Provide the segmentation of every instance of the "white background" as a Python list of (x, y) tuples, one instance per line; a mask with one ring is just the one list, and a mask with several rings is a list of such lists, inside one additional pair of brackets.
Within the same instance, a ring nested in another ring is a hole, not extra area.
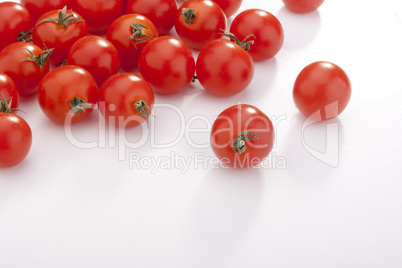
[[(203, 115), (211, 121), (223, 110), (239, 101), (257, 106), (272, 118), (281, 118), (276, 125), (277, 143), (271, 155), (272, 160), (269, 168), (238, 170), (195, 166), (195, 159), (183, 174), (178, 166), (159, 168), (154, 174), (152, 169), (130, 167), (129, 153), (137, 153), (144, 159), (163, 159), (173, 153), (191, 160), (197, 152), (213, 158), (211, 148), (195, 149), (189, 142), (208, 143), (209, 133), (194, 134), (169, 148), (152, 148), (150, 138), (142, 148), (125, 149), (126, 160), (119, 160), (119, 149), (115, 147), (80, 149), (69, 142), (62, 127), (53, 124), (43, 114), (34, 98), (22, 101), (21, 107), (27, 114), (22, 114), (33, 130), (33, 144), (30, 154), (23, 163), (13, 168), (0, 170), (0, 267), (47, 267), (156, 267), (263, 268), (382, 267), (393, 268), (402, 267), (402, 126), (402, 69), (402, 3), (398, 0), (328, 0), (314, 13), (299, 15), (289, 12), (279, 0), (245, 0), (241, 8), (263, 8), (276, 15), (282, 23), (285, 31), (285, 42), (282, 50), (274, 59), (256, 64), (255, 78), (249, 88), (240, 94), (226, 99), (217, 98), (204, 93), (199, 84), (195, 84), (182, 94), (169, 97), (157, 96), (157, 103), (178, 105), (186, 118), (186, 124), (194, 116)], [(341, 66), (348, 74), (352, 83), (352, 97), (348, 107), (337, 119), (303, 128), (305, 119), (297, 112), (292, 99), (292, 85), (299, 71), (308, 64), (318, 60), (329, 60)], [(152, 128), (158, 145), (174, 141), (182, 128), (178, 114), (167, 108), (155, 109)], [(98, 141), (101, 120), (96, 112), (87, 121), (74, 126), (73, 134), (82, 141)], [(126, 132), (131, 141), (139, 140), (142, 134), (140, 127)], [(208, 128), (207, 123), (197, 120), (190, 127)], [(313, 150), (324, 152), (327, 144), (327, 153), (314, 157)], [(285, 167), (274, 163), (274, 159), (287, 162)]]

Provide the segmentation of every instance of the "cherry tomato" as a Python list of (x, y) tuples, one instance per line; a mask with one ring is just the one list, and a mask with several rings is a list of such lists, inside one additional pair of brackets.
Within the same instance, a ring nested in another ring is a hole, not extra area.
[(61, 9), (68, 4), (69, 0), (20, 0), (21, 4), (25, 6), (29, 11), (32, 17), (33, 22), (35, 22), (44, 14), (50, 11), (55, 10)]
[(337, 116), (346, 108), (351, 96), (351, 83), (346, 73), (338, 66), (332, 63), (323, 61), (319, 61), (310, 64), (303, 69), (298, 76), (294, 84), (293, 91), (293, 98), (297, 108), (298, 108), (303, 115), (317, 121), (325, 120), (333, 118)]
[(99, 109), (106, 121), (117, 126), (128, 128), (136, 126), (145, 121), (148, 121), (151, 115), (154, 102), (154, 95), (152, 90), (148, 83), (144, 79), (137, 75), (130, 73), (119, 73), (107, 79), (100, 89), (99, 96)]
[(157, 30), (160, 35), (164, 35), (168, 33), (172, 29), (174, 24), (174, 20), (177, 10), (177, 6), (176, 1), (172, 0), (128, 0), (126, 7), (126, 14), (135, 13), (143, 15), (153, 22)]
[(247, 168), (258, 165), (263, 159), (267, 157), (272, 150), (275, 136), (273, 126), (271, 121), (266, 114), (254, 106), (245, 104), (239, 104), (228, 108), (219, 115), (212, 126), (211, 135), (211, 145), (214, 152), (221, 161), (228, 166), (238, 168)]
[[(6, 100), (11, 101), (10, 109), (13, 110), (13, 109), (17, 109), (19, 105), (19, 96), (18, 89), (16, 85), (9, 76), (3, 73), (0, 73), (0, 100)], [(2, 110), (1, 106), (0, 110)]]
[(236, 16), (231, 25), (230, 32), (238, 38), (242, 40), (251, 34), (255, 36), (251, 38), (254, 42), (248, 51), (254, 60), (257, 61), (265, 60), (271, 58), (277, 54), (283, 45), (284, 39), (284, 34), (282, 26), (279, 20), (275, 16), (268, 12), (260, 9), (250, 9), (242, 12)]
[(221, 38), (221, 31), (226, 29), (227, 22), (225, 14), (219, 6), (215, 2), (208, 0), (188, 0), (182, 4), (176, 14), (175, 21), (175, 28), (178, 35), (189, 47), (200, 51), (206, 44), (213, 40)]
[(12, 167), (18, 164), (24, 160), (28, 154), (30, 150), (32, 142), (32, 133), (31, 129), (25, 120), (17, 115), (10, 113), (0, 112), (0, 168)]
[(93, 107), (96, 105), (98, 97), (98, 88), (95, 80), (86, 70), (80, 67), (72, 65), (67, 65), (65, 66), (57, 67), (44, 76), (39, 86), (38, 95), (38, 100), (41, 108), (45, 115), (55, 123), (62, 124), (76, 123), (81, 121), (87, 117), (92, 111)]
[(4, 48), (0, 53), (0, 71), (8, 75), (15, 83), (19, 91), (20, 96), (29, 96), (37, 92), (39, 82), (42, 78), (49, 70), (48, 58), (51, 54), (52, 50), (42, 50), (36, 45), (24, 42), (20, 42), (16, 43), (13, 43)]
[(170, 36), (164, 36), (155, 39), (148, 43), (141, 52), (139, 60), (139, 70), (142, 76), (151, 84), (154, 91), (160, 94), (173, 94), (184, 90), (191, 82), (194, 76), (195, 70), (195, 61), (190, 50), (182, 41)]
[(142, 15), (136, 14), (126, 14), (114, 21), (110, 26), (107, 32), (106, 37), (118, 50), (120, 57), (121, 67), (126, 70), (131, 70), (137, 67), (139, 55), (145, 45), (153, 38), (158, 37), (158, 33), (153, 23), (147, 18)]
[(62, 10), (54, 10), (46, 13), (40, 17), (33, 30), (33, 43), (39, 46), (46, 45), (47, 47), (54, 48), (54, 50), (49, 60), (55, 65), (62, 63), (66, 58), (70, 47), (80, 38), (88, 35), (88, 28), (82, 17), (78, 14), (69, 10), (68, 11), (65, 6)]
[(72, 65), (77, 65), (87, 70), (95, 79), (99, 88), (105, 80), (112, 75), (117, 73), (120, 68), (120, 60), (118, 52), (115, 46), (109, 40), (96, 36), (86, 36), (76, 41), (70, 49), (67, 58), (67, 64)]
[(196, 71), (197, 77), (202, 86), (210, 93), (221, 97), (234, 95), (245, 89), (251, 83), (254, 73), (254, 64), (250, 55), (240, 46), (228, 40), (220, 39), (211, 42), (204, 47), (199, 54), (196, 65)]
[(112, 22), (118, 18), (123, 15), (124, 11), (123, 0), (70, 0), (70, 5), (74, 11), (81, 15), (85, 20), (88, 26), (90, 33), (100, 35), (105, 34), (109, 26)]
[(229, 17), (236, 13), (239, 9), (242, 3), (242, 0), (212, 0), (220, 6), (226, 15), (228, 17)]
[(22, 33), (26, 33), (30, 31), (33, 26), (33, 22), (30, 15), (28, 10), (22, 5), (14, 2), (1, 2), (0, 5), (0, 42), (0, 51), (5, 47), (10, 44), (15, 42), (24, 40), (24, 36), (20, 35)]
[(324, 1), (325, 0), (282, 0), (286, 7), (290, 10), (297, 13), (306, 13), (311, 12), (317, 9)]

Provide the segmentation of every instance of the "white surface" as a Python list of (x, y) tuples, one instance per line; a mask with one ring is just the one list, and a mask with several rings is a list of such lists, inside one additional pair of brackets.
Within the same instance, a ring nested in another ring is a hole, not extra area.
[[(29, 114), (23, 116), (32, 127), (34, 142), (28, 158), (16, 168), (0, 170), (0, 267), (41, 267), (142, 267), (277, 268), (402, 267), (402, 152), (401, 103), (402, 99), (401, 51), (402, 45), (402, 6), (399, 0), (368, 1), (327, 0), (318, 11), (305, 15), (296, 15), (286, 10), (280, 0), (245, 0), (241, 9), (260, 8), (268, 10), (280, 19), (285, 31), (285, 46), (274, 59), (256, 64), (256, 78), (245, 92), (225, 100), (204, 94), (198, 83), (181, 95), (157, 98), (157, 103), (169, 103), (180, 107), (188, 121), (192, 116), (203, 115), (211, 121), (224, 109), (240, 101), (255, 105), (277, 120), (277, 143), (272, 154), (277, 161), (286, 161), (285, 168), (272, 159), (271, 168), (240, 170), (195, 167), (195, 160), (184, 174), (177, 168), (166, 167), (157, 170), (130, 168), (128, 153), (139, 153), (146, 165), (146, 157), (167, 157), (172, 153), (188, 158), (198, 152), (213, 157), (211, 148), (195, 149), (188, 142), (208, 143), (209, 133), (191, 134), (191, 140), (184, 138), (176, 145), (163, 149), (151, 148), (150, 139), (142, 148), (126, 150), (126, 161), (119, 161), (117, 148), (80, 149), (69, 143), (62, 128), (51, 123), (40, 110), (35, 98), (23, 101), (20, 107)], [(316, 60), (328, 60), (340, 65), (349, 75), (353, 88), (351, 103), (338, 119), (305, 128), (304, 144), (301, 136), (304, 119), (294, 107), (291, 91), (295, 77), (304, 66)], [(160, 108), (155, 111), (154, 125), (155, 139), (158, 144), (174, 141), (180, 131), (180, 119), (176, 113), (166, 108)], [(74, 127), (73, 132), (80, 140), (96, 141), (98, 136), (98, 118), (95, 112), (88, 121)], [(313, 157), (308, 150), (324, 151), (326, 142), (330, 146), (325, 156)], [(141, 128), (126, 133), (134, 141), (141, 137)], [(205, 128), (207, 124), (197, 120), (191, 127)]]

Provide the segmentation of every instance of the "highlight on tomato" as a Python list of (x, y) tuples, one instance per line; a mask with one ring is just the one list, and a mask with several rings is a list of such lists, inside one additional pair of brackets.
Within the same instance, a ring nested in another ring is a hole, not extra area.
[(212, 126), (211, 135), (211, 145), (214, 152), (224, 165), (236, 168), (247, 168), (256, 166), (262, 162), (269, 154), (273, 147), (275, 136), (274, 128), (272, 123), (268, 116), (256, 107), (246, 104), (237, 104), (226, 109), (219, 115)]
[(351, 97), (351, 83), (345, 71), (335, 64), (327, 61), (318, 61), (307, 65), (298, 75), (294, 84), (293, 91), (293, 98), (296, 106), (303, 115), (315, 121), (322, 121), (336, 117), (343, 112), (348, 104)]

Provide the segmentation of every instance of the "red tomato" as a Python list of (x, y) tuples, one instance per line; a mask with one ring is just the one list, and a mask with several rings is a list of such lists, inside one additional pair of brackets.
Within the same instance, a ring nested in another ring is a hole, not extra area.
[(351, 96), (351, 86), (349, 78), (343, 70), (338, 66), (332, 63), (323, 61), (319, 61), (310, 64), (303, 69), (298, 76), (295, 82), (293, 90), (293, 98), (297, 107), (303, 115), (317, 121), (325, 120), (333, 118), (337, 116), (346, 108)]
[(123, 15), (124, 11), (123, 0), (70, 0), (70, 5), (72, 9), (82, 16), (85, 20), (88, 26), (90, 33), (100, 35), (105, 34), (109, 26), (112, 22), (118, 18)]
[(3, 49), (0, 54), (0, 71), (8, 75), (15, 83), (19, 91), (20, 96), (29, 96), (37, 92), (39, 82), (42, 78), (49, 70), (49, 65), (47, 60), (53, 50), (46, 50), (44, 51), (37, 46), (36, 45), (24, 42), (19, 42), (17, 43), (12, 43)]
[(46, 45), (47, 47), (54, 48), (54, 50), (49, 60), (55, 65), (58, 65), (66, 59), (70, 47), (80, 38), (88, 35), (88, 28), (82, 17), (78, 14), (69, 10), (68, 11), (65, 6), (62, 10), (54, 10), (47, 13), (40, 17), (33, 30), (33, 43), (39, 46)]
[(71, 65), (67, 65), (65, 66), (57, 67), (44, 76), (39, 86), (38, 95), (38, 100), (41, 108), (45, 115), (55, 123), (62, 124), (76, 123), (83, 120), (91, 113), (94, 106), (96, 105), (98, 97), (98, 88), (95, 80), (86, 70), (80, 67)]
[(153, 38), (158, 37), (158, 33), (153, 23), (147, 18), (138, 14), (126, 14), (114, 21), (110, 26), (107, 32), (106, 37), (118, 50), (120, 57), (121, 67), (126, 70), (131, 70), (137, 67), (139, 55), (145, 45)]
[[(10, 110), (17, 109), (19, 105), (19, 95), (17, 86), (15, 84), (10, 77), (3, 73), (0, 73), (0, 100), (8, 100), (7, 102), (8, 104), (11, 100)], [(0, 110), (2, 110), (6, 107), (0, 107)]]
[(19, 40), (20, 34), (28, 32), (32, 29), (33, 23), (30, 15), (28, 10), (22, 5), (14, 2), (1, 2), (0, 5), (0, 42), (0, 51), (5, 47), (10, 44), (18, 41), (22, 41), (22, 39)]
[(172, 0), (128, 0), (126, 7), (126, 14), (135, 13), (143, 15), (153, 22), (157, 30), (160, 35), (164, 35), (168, 33), (172, 29), (174, 24), (174, 20), (177, 10), (177, 6), (176, 1)]
[(194, 76), (195, 70), (195, 61), (190, 50), (182, 41), (170, 36), (164, 36), (155, 39), (148, 43), (141, 52), (139, 60), (139, 71), (146, 81), (150, 83), (156, 93), (163, 94), (170, 94), (177, 93), (184, 90), (191, 82)]
[(105, 80), (112, 75), (117, 73), (120, 68), (120, 60), (118, 52), (115, 46), (109, 40), (96, 36), (87, 36), (76, 41), (70, 49), (67, 58), (67, 64), (72, 65), (77, 65), (87, 70), (95, 79), (97, 82), (99, 88)]
[(196, 65), (196, 71), (197, 77), (202, 86), (210, 93), (221, 97), (234, 95), (245, 89), (251, 83), (254, 73), (254, 64), (250, 55), (242, 47), (227, 40), (219, 39), (221, 40), (215, 40), (206, 45), (199, 54)]
[(176, 14), (175, 21), (175, 29), (180, 38), (191, 48), (200, 50), (208, 43), (213, 40), (221, 38), (221, 31), (226, 29), (227, 22), (225, 14), (219, 6), (215, 2), (208, 0), (188, 0), (182, 4)]
[(227, 166), (238, 168), (247, 168), (258, 165), (264, 158), (268, 156), (272, 149), (275, 137), (274, 130), (271, 120), (261, 111), (257, 108), (253, 106), (245, 104), (239, 104), (228, 108), (219, 115), (212, 126), (211, 135), (211, 145), (214, 152), (219, 159)]
[(306, 13), (311, 12), (317, 9), (324, 1), (325, 0), (282, 0), (286, 7), (290, 10), (297, 13)]
[(242, 3), (242, 0), (212, 0), (220, 6), (226, 15), (228, 17), (229, 17), (236, 13), (239, 9)]
[(258, 9), (250, 9), (242, 12), (236, 16), (231, 25), (230, 32), (241, 40), (252, 34), (254, 35), (254, 42), (248, 51), (255, 61), (265, 60), (271, 58), (277, 54), (283, 45), (284, 39), (284, 34), (282, 26), (278, 19), (273, 15), (266, 11)]
[(44, 14), (50, 11), (55, 10), (61, 9), (68, 4), (69, 0), (20, 0), (21, 4), (25, 6), (29, 11), (32, 17), (33, 22), (35, 22)]
[(117, 126), (127, 128), (136, 126), (145, 121), (148, 121), (151, 114), (154, 103), (154, 95), (152, 90), (148, 83), (144, 79), (137, 75), (130, 73), (119, 73), (107, 79), (100, 89), (99, 96), (99, 110), (106, 120), (108, 122)]
[(14, 166), (18, 164), (24, 160), (28, 154), (30, 150), (32, 142), (32, 134), (31, 129), (25, 120), (17, 115), (9, 113), (0, 112), (0, 168), (10, 167)]

